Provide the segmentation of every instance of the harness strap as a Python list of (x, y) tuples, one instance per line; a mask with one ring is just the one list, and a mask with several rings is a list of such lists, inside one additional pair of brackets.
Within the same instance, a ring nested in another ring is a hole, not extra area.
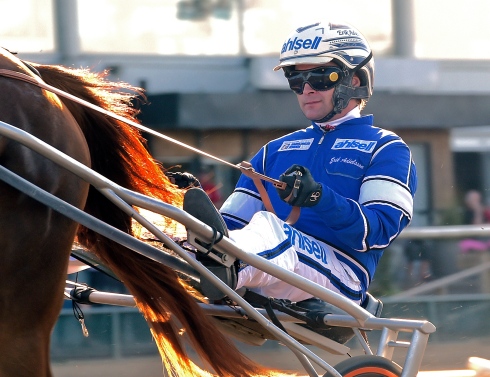
[(285, 222), (290, 225), (293, 225), (299, 219), (300, 213), (300, 207), (294, 205), (288, 217)]
[[(264, 206), (266, 210), (276, 215), (269, 196), (261, 180), (269, 177), (264, 176), (259, 173), (255, 172), (255, 171), (250, 163), (246, 161), (242, 161), (238, 166), (244, 175), (252, 179), (262, 199)], [(294, 206), (285, 222), (292, 226), (298, 219), (300, 214), (300, 207)], [(285, 189), (286, 183), (284, 182), (280, 182), (279, 181), (280, 185), (276, 183), (278, 181), (272, 181), (273, 185), (281, 189)]]
[(270, 297), (266, 297), (256, 293), (247, 289), (243, 297), (246, 301), (254, 305), (263, 307), (266, 311), (271, 321), (274, 325), (280, 329), (285, 333), (288, 334), (287, 330), (284, 327), (275, 314), (274, 309), (278, 309), (277, 300)]

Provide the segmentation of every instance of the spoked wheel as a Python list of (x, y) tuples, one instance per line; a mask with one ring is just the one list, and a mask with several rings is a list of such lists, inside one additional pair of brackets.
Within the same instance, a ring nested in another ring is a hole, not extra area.
[[(394, 362), (380, 356), (368, 355), (359, 356), (353, 357), (343, 361), (335, 366), (335, 370), (339, 372), (344, 377), (400, 377), (402, 372), (402, 368)], [(331, 373), (327, 372), (323, 377), (332, 377)]]

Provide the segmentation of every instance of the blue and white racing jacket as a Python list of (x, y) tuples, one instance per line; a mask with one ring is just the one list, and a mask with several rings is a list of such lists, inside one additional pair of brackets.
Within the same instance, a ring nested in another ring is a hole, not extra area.
[[(318, 125), (314, 123), (308, 128), (291, 133), (268, 143), (250, 161), (255, 171), (276, 179), (293, 164), (305, 166), (311, 171), (313, 178), (323, 186), (323, 194), (319, 203), (315, 206), (301, 209), (301, 215), (293, 227), (333, 247), (338, 260), (350, 266), (361, 282), (362, 296), (367, 291), (383, 251), (411, 221), (413, 210), (413, 198), (417, 184), (416, 171), (409, 148), (399, 136), (392, 132), (373, 126), (373, 115), (348, 120), (336, 126), (333, 130), (325, 131)], [(221, 212), (230, 230), (239, 229), (245, 226), (256, 212), (265, 210), (262, 200), (252, 180), (242, 174), (234, 191), (221, 208)], [(272, 184), (263, 182), (277, 216), (285, 221), (293, 207), (281, 200)]]

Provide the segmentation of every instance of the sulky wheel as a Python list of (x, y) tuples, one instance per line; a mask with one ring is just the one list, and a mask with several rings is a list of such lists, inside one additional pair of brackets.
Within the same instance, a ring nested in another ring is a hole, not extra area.
[[(339, 372), (344, 377), (401, 377), (402, 369), (399, 365), (392, 361), (380, 356), (368, 355), (359, 356), (353, 357), (343, 361), (335, 366), (335, 370)], [(323, 377), (332, 377), (332, 374), (327, 372)]]

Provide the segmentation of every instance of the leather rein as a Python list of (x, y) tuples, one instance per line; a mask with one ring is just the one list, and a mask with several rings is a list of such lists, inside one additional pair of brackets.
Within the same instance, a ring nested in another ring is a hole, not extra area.
[[(273, 207), (268, 194), (261, 180), (274, 184), (273, 186), (284, 191), (286, 183), (256, 172), (248, 161), (243, 161), (236, 165), (200, 150), (142, 125), (138, 123), (125, 118), (66, 92), (45, 83), (41, 80), (20, 72), (6, 69), (0, 69), (0, 76), (16, 79), (25, 82), (29, 83), (68, 99), (81, 105), (104, 114), (115, 119), (137, 128), (143, 131), (173, 143), (226, 165), (239, 170), (246, 176), (252, 179), (261, 197), (266, 210), (275, 214)], [(293, 224), (298, 220), (300, 212), (300, 207), (293, 206), (292, 210), (286, 221), (289, 224)]]

